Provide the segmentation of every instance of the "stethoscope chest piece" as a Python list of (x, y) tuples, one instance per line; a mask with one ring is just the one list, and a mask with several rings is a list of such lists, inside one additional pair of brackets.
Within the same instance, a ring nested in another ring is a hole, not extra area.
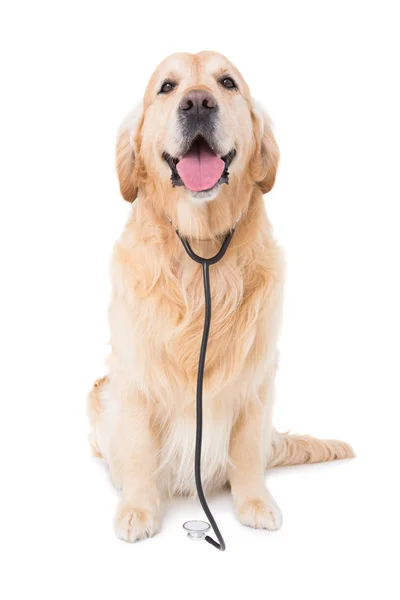
[(184, 523), (183, 527), (187, 533), (187, 537), (191, 540), (196, 541), (205, 540), (206, 534), (210, 529), (210, 524), (207, 522), (199, 520), (192, 520)]

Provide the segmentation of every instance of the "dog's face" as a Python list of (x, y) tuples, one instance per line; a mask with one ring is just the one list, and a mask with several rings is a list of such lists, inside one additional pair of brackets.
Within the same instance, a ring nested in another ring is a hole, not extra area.
[(252, 128), (248, 89), (240, 74), (224, 57), (211, 53), (202, 53), (196, 56), (176, 55), (165, 60), (153, 75), (145, 95), (145, 115), (142, 132), (144, 155), (154, 155), (154, 166), (162, 176), (170, 179), (173, 186), (184, 186), (195, 200), (210, 199), (217, 195), (219, 186), (229, 183), (229, 169), (234, 170), (248, 155), (252, 139)]
[(240, 73), (224, 56), (211, 52), (202, 52), (196, 55), (178, 54), (170, 56), (161, 63), (151, 78), (145, 93), (143, 104), (122, 128), (117, 151), (117, 161), (122, 193), (125, 199), (133, 201), (139, 189), (151, 180), (153, 186), (165, 192), (174, 189), (175, 197), (196, 203), (214, 200), (231, 182), (246, 179), (258, 184), (264, 193), (270, 190), (274, 182), (279, 153), (267, 120), (254, 105), (247, 85)]

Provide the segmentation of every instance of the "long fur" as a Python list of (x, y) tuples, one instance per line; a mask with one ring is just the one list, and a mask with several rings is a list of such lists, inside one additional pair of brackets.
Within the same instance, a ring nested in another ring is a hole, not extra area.
[[(272, 426), (274, 379), (278, 361), (277, 345), (281, 318), (283, 283), (283, 256), (275, 241), (265, 210), (263, 194), (273, 187), (280, 154), (268, 119), (254, 103), (240, 73), (222, 55), (206, 52), (197, 55), (177, 54), (163, 61), (151, 78), (143, 103), (124, 123), (117, 142), (117, 165), (123, 198), (133, 203), (131, 215), (112, 255), (112, 296), (109, 313), (112, 350), (108, 363), (108, 376), (96, 382), (89, 397), (90, 439), (94, 453), (107, 461), (113, 482), (122, 492), (116, 519), (116, 534), (130, 542), (154, 534), (160, 526), (160, 505), (166, 496), (196, 494), (194, 475), (195, 394), (198, 358), (204, 315), (204, 298), (201, 268), (187, 256), (169, 219), (189, 238), (196, 253), (210, 257), (220, 248), (221, 237), (239, 217), (235, 235), (223, 260), (211, 268), (212, 322), (205, 370), (202, 476), (207, 493), (230, 483), (239, 519), (246, 525), (274, 529), (280, 526), (281, 514), (264, 484), (264, 468), (279, 465), (309, 463), (353, 456), (352, 448), (345, 443), (277, 433)], [(182, 91), (204, 82), (216, 97), (220, 107), (220, 145), (239, 149), (230, 170), (230, 184), (219, 187), (217, 197), (208, 203), (189, 196), (185, 189), (171, 187), (169, 168), (161, 159), (161, 150), (176, 145), (178, 136), (174, 119), (179, 90), (168, 99), (157, 96), (158, 83), (170, 73), (180, 77)], [(211, 75), (226, 70), (238, 80), (241, 94), (228, 95)]]

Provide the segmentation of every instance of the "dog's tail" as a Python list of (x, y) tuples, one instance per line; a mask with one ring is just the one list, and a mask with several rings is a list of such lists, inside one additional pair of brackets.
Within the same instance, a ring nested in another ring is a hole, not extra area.
[(335, 460), (355, 457), (354, 451), (348, 443), (336, 440), (321, 440), (310, 436), (302, 435), (295, 435), (287, 433), (280, 433), (273, 431), (272, 455), (268, 462), (267, 468), (279, 466), (308, 464), (331, 461)]

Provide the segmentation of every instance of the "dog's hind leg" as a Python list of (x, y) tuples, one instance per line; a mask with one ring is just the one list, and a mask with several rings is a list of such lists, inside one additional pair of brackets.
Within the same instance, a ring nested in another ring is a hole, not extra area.
[(109, 378), (106, 376), (96, 380), (90, 392), (89, 392), (87, 408), (91, 429), (89, 435), (89, 442), (94, 456), (102, 458), (99, 443), (99, 434), (98, 429), (100, 424), (101, 416), (103, 412), (103, 400), (102, 395), (109, 382)]

